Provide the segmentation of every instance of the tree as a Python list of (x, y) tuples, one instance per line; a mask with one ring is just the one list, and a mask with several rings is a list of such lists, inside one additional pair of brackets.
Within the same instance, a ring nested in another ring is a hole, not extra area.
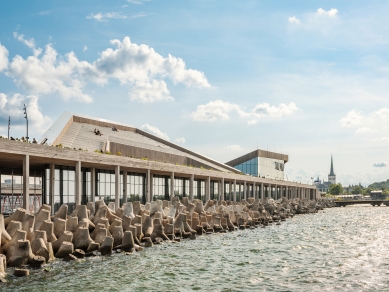
[(340, 183), (338, 184), (331, 184), (329, 189), (329, 193), (333, 195), (338, 195), (342, 193), (343, 193), (343, 188), (341, 184)]
[(352, 191), (352, 194), (362, 194), (363, 192), (363, 190), (361, 186), (358, 185), (354, 187)]

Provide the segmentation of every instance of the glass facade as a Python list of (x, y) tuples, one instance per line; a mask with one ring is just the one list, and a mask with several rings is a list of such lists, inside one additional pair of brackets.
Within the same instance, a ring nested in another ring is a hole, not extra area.
[(175, 177), (174, 182), (174, 196), (178, 196), (180, 199), (180, 200), (184, 197), (188, 197), (189, 195), (189, 179), (185, 178)]
[(225, 201), (229, 201), (233, 199), (232, 198), (230, 190), (230, 182), (229, 184), (228, 182), (224, 184), (224, 199)]
[[(139, 173), (127, 173), (127, 202), (131, 202), (138, 201), (142, 202), (143, 204), (146, 202), (145, 193), (145, 174)], [(121, 184), (123, 183), (121, 180)]]
[(259, 162), (258, 157), (256, 157), (252, 159), (236, 166), (233, 167), (235, 168), (246, 174), (249, 174), (253, 176), (259, 176)]
[(153, 201), (160, 200), (169, 200), (170, 178), (169, 176), (155, 175), (153, 175), (153, 193), (152, 191), (153, 197)]
[(103, 199), (107, 205), (111, 202), (115, 202), (115, 173), (114, 171), (106, 170), (96, 170), (97, 176), (97, 186), (96, 191), (99, 198), (99, 199)]
[(217, 181), (211, 181), (210, 184), (210, 199), (213, 200), (220, 200), (219, 195), (219, 182)]
[(196, 198), (205, 202), (205, 180), (204, 180), (199, 179), (194, 181), (194, 198)]

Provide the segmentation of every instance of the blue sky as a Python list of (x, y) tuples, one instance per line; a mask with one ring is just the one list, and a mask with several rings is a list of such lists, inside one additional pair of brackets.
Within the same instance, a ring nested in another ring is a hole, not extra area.
[(1, 1), (0, 7), (0, 134), (7, 134), (7, 121), (10, 114), (12, 122), (11, 135), (19, 137), (25, 134), (22, 106), (27, 103), (30, 117), (30, 137), (39, 137), (64, 110), (117, 121), (139, 127), (220, 161), (224, 162), (258, 148), (289, 153), (290, 160), (286, 166), (287, 179), (306, 182), (313, 176), (325, 178), (329, 171), (330, 155), (334, 156), (335, 171), (341, 184), (368, 183), (389, 179), (389, 142), (388, 61), (389, 24), (386, 20), (389, 4), (382, 1), (163, 1)]

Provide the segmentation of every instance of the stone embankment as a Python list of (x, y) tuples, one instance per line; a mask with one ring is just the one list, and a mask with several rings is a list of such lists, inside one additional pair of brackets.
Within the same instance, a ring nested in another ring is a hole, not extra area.
[(181, 202), (177, 196), (172, 202), (159, 200), (143, 205), (139, 202), (127, 203), (115, 211), (113, 202), (107, 206), (102, 200), (94, 203), (90, 202), (86, 205), (80, 205), (68, 216), (68, 205), (62, 205), (54, 216), (50, 216), (52, 208), (48, 205), (43, 205), (35, 215), (27, 214), (25, 209), (20, 208), (7, 219), (0, 215), (0, 278), (4, 278), (6, 266), (15, 267), (14, 275), (23, 276), (30, 274), (27, 267), (39, 268), (46, 263), (55, 259), (61, 259), (69, 261), (91, 256), (106, 255), (116, 252), (132, 253), (165, 241), (179, 241), (184, 238), (196, 239), (197, 235), (215, 232), (228, 232), (238, 229), (253, 228), (281, 222), (297, 214), (314, 213), (322, 209), (335, 206), (332, 201), (324, 200), (313, 201), (296, 199), (290, 200), (283, 198), (277, 201), (267, 198), (262, 202), (258, 199), (251, 198), (243, 202), (218, 201), (210, 200), (204, 206), (202, 201), (196, 200), (189, 202), (188, 198), (184, 197)]

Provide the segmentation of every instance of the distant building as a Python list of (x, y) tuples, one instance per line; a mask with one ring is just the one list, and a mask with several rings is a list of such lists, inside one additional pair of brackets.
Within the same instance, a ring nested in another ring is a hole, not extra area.
[(319, 176), (314, 182), (314, 186), (315, 184), (317, 188), (320, 193), (328, 193), (331, 184), (336, 184), (336, 176), (334, 172), (333, 162), (333, 158), (331, 154), (331, 160), (330, 173), (328, 176), (328, 180), (327, 182), (323, 180), (322, 182), (319, 178)]
[(288, 160), (288, 155), (258, 149), (226, 163), (226, 165), (231, 166), (245, 174), (257, 177), (279, 180), (284, 180), (284, 170), (285, 164)]

